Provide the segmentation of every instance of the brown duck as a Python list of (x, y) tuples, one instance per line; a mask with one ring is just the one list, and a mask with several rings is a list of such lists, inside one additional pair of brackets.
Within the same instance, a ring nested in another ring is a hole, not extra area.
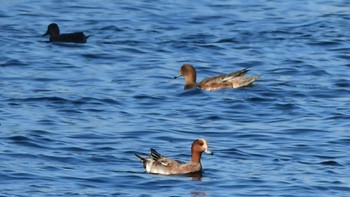
[(251, 85), (254, 81), (260, 77), (260, 75), (254, 76), (245, 76), (245, 74), (250, 70), (246, 69), (240, 70), (229, 74), (225, 74), (207, 78), (198, 83), (196, 83), (196, 71), (194, 67), (190, 64), (184, 64), (181, 68), (179, 75), (174, 77), (175, 78), (182, 76), (185, 78), (185, 84), (184, 89), (199, 88), (203, 90), (211, 91), (226, 88), (238, 88)]

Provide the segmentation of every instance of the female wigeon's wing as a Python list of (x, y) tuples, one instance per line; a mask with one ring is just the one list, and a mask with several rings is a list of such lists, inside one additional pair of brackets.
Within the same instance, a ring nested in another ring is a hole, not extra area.
[(211, 77), (204, 79), (199, 83), (199, 86), (204, 85), (208, 85), (213, 84), (222, 83), (224, 78), (227, 75), (218, 75), (220, 76)]
[(233, 78), (226, 82), (227, 83), (231, 83), (233, 88), (237, 88), (251, 85), (254, 81), (260, 77), (260, 75), (256, 75), (258, 76), (241, 76)]
[(241, 76), (244, 76), (249, 70), (246, 68), (229, 74), (224, 74), (212, 77), (207, 78), (201, 81), (199, 84), (203, 85), (218, 84), (224, 83), (233, 79), (234, 78)]
[(241, 70), (225, 75), (223, 75), (223, 82), (231, 80), (231, 79), (236, 77), (243, 76), (249, 71), (248, 68), (246, 68)]

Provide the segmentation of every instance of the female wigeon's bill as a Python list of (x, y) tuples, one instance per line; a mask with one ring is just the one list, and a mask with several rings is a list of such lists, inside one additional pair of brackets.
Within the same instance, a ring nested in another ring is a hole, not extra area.
[(196, 71), (194, 67), (190, 64), (184, 64), (181, 68), (179, 75), (174, 77), (175, 78), (182, 76), (185, 78), (185, 84), (184, 89), (198, 88), (209, 91), (226, 88), (238, 88), (251, 85), (254, 81), (260, 77), (260, 75), (254, 76), (245, 76), (245, 74), (250, 70), (246, 69), (245, 69), (228, 74), (225, 74), (208, 78), (205, 79), (198, 83), (196, 83)]
[(60, 31), (58, 25), (55, 23), (51, 23), (48, 27), (48, 28), (47, 32), (42, 36), (50, 35), (49, 43), (50, 42), (65, 42), (82, 43), (86, 43), (89, 36), (86, 36), (83, 32), (79, 32), (66, 34), (60, 34)]
[(194, 173), (202, 171), (201, 158), (202, 153), (204, 152), (208, 154), (213, 154), (209, 151), (207, 141), (203, 139), (196, 139), (192, 144), (191, 151), (192, 155), (191, 160), (187, 163), (171, 159), (160, 154), (155, 149), (151, 149), (151, 154), (147, 157), (143, 157), (136, 153), (135, 154), (140, 160), (145, 168), (146, 172), (151, 173), (166, 175), (183, 174), (187, 174)]

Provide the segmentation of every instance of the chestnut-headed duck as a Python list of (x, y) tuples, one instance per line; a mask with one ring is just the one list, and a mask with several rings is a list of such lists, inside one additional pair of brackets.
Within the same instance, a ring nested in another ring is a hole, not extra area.
[(211, 91), (219, 89), (228, 88), (238, 88), (251, 85), (254, 81), (260, 77), (260, 75), (254, 76), (245, 76), (245, 74), (250, 70), (246, 69), (241, 70), (228, 74), (224, 74), (208, 78), (205, 79), (198, 83), (196, 83), (196, 69), (190, 64), (184, 64), (181, 68), (181, 69), (178, 75), (173, 78), (177, 78), (183, 76), (185, 79), (185, 84), (184, 89), (199, 88), (203, 90)]
[(197, 139), (192, 143), (191, 150), (191, 160), (187, 163), (180, 161), (171, 159), (162, 155), (155, 150), (151, 148), (151, 152), (149, 156), (143, 157), (136, 153), (135, 154), (140, 160), (142, 162), (143, 166), (148, 173), (160, 174), (164, 175), (187, 174), (194, 173), (202, 171), (201, 158), (202, 153), (204, 152), (208, 154), (214, 154), (209, 151), (207, 142), (203, 139)]
[(60, 30), (57, 24), (55, 23), (51, 23), (48, 27), (48, 29), (46, 33), (42, 36), (50, 35), (49, 43), (50, 42), (65, 42), (82, 43), (86, 43), (89, 36), (87, 36), (82, 32), (71, 33), (65, 34), (60, 34)]

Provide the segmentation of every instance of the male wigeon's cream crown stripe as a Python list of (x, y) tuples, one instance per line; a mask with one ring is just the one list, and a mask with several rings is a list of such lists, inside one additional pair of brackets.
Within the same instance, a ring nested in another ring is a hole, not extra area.
[(151, 173), (167, 175), (178, 174), (186, 174), (198, 172), (202, 172), (201, 157), (202, 153), (204, 152), (208, 154), (213, 154), (209, 150), (206, 140), (202, 139), (197, 139), (192, 143), (191, 150), (191, 160), (187, 163), (171, 159), (162, 155), (155, 150), (151, 148), (151, 154), (147, 157), (143, 157), (136, 153), (135, 154), (140, 160), (145, 168), (146, 172)]
[(207, 78), (198, 83), (196, 83), (196, 76), (197, 74), (195, 68), (190, 64), (184, 64), (181, 68), (181, 69), (178, 75), (173, 78), (177, 78), (183, 76), (185, 79), (185, 84), (184, 89), (198, 88), (209, 91), (226, 88), (237, 88), (251, 85), (256, 79), (260, 77), (260, 75), (254, 76), (245, 76), (245, 74), (250, 70), (246, 69), (240, 70), (229, 74), (225, 74)]
[(82, 32), (71, 33), (65, 34), (60, 34), (60, 30), (57, 24), (55, 23), (51, 23), (48, 27), (48, 29), (46, 33), (42, 36), (50, 35), (49, 43), (50, 42), (65, 42), (82, 43), (86, 43), (89, 36), (87, 36)]

